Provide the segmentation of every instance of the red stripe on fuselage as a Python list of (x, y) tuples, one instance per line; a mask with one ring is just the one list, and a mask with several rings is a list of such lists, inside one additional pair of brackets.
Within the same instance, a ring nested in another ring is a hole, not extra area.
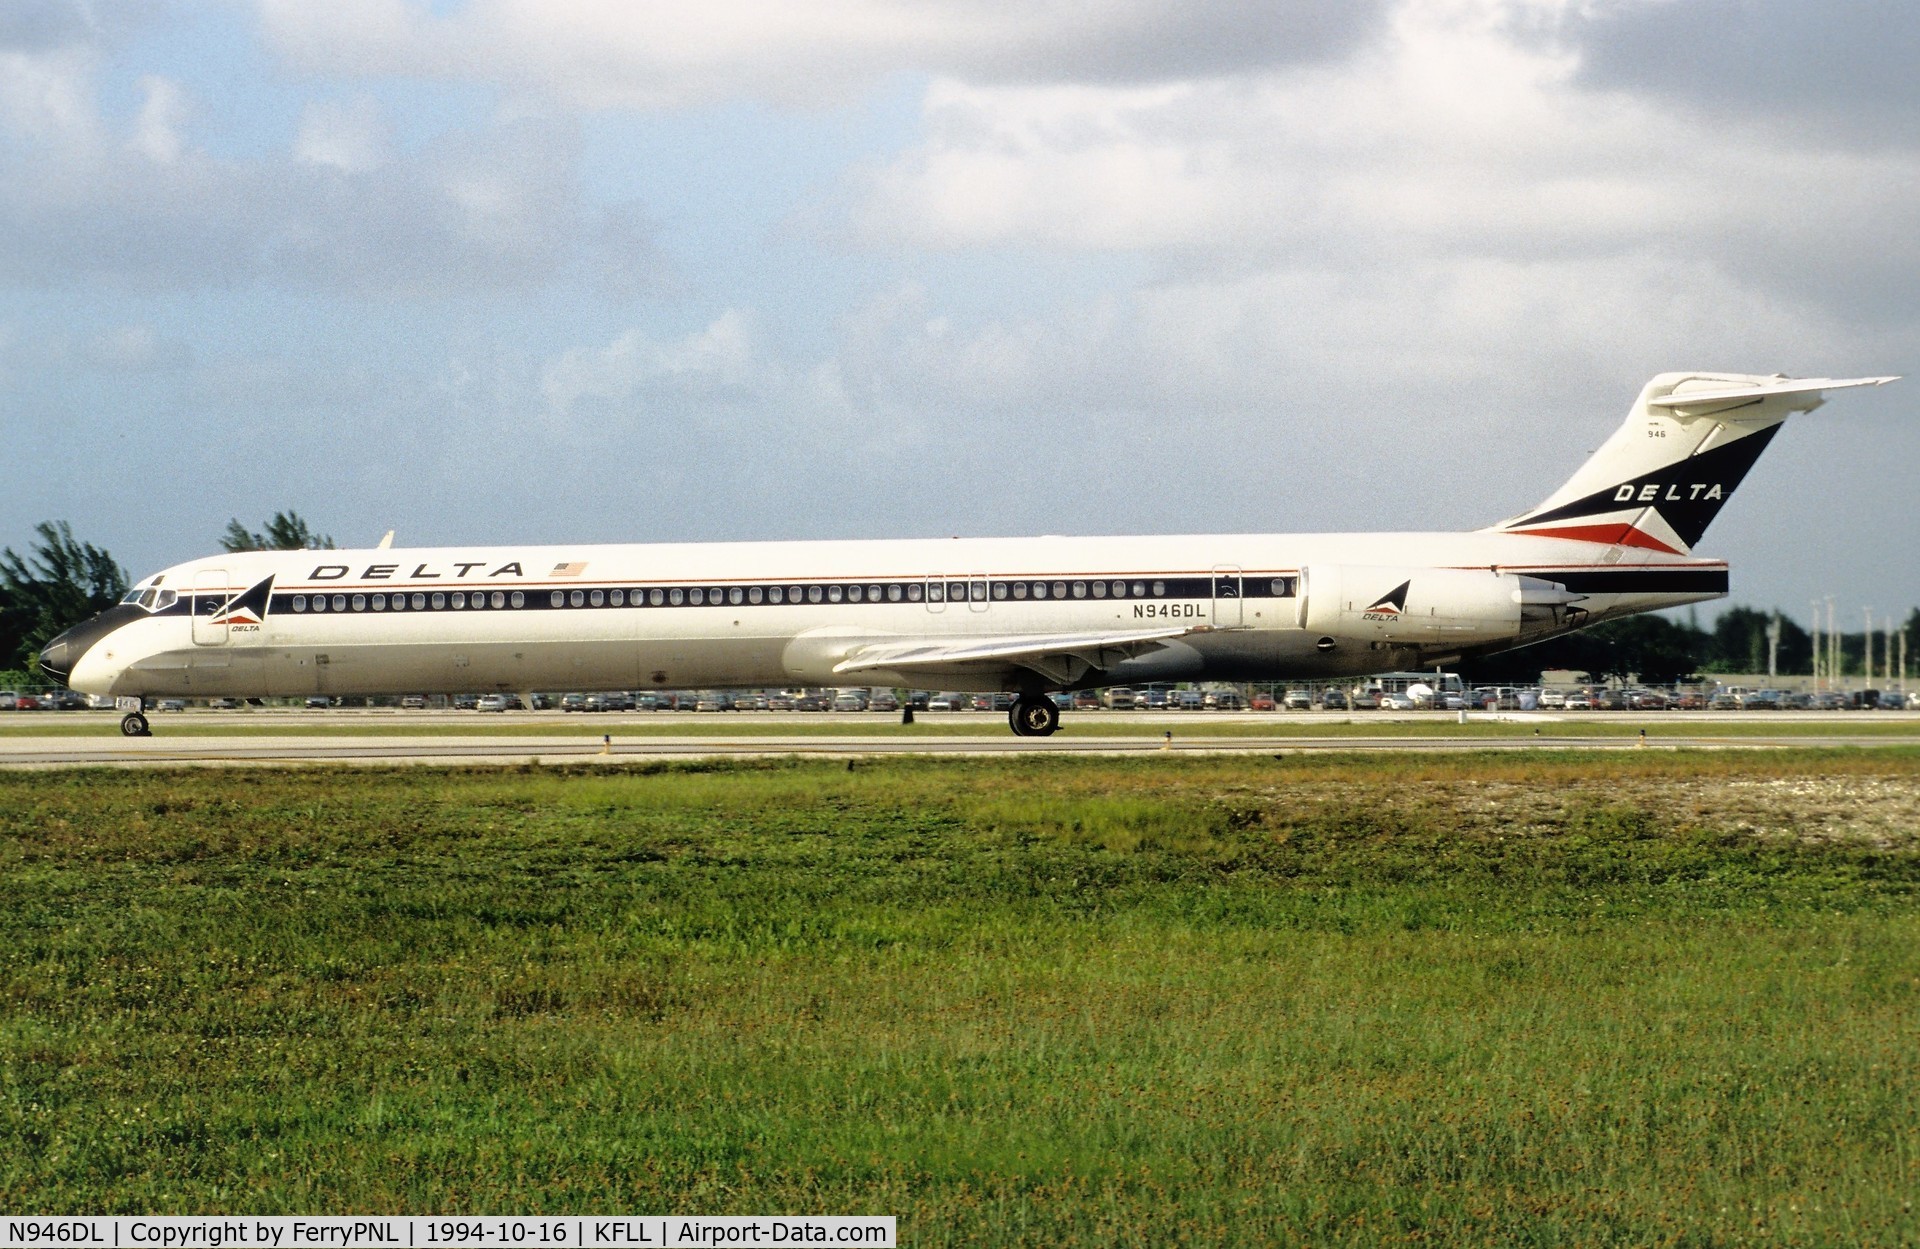
[(1525, 535), (1560, 538), (1643, 548), (1678, 555), (1685, 553), (1651, 536), (1629, 524), (1620, 523), (1608, 525), (1592, 525), (1516, 530), (1510, 532)]

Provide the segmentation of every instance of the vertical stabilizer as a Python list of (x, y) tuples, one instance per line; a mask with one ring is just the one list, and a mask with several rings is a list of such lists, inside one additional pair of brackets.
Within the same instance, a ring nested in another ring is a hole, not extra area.
[(1886, 383), (1897, 378), (1807, 379), (1737, 374), (1677, 372), (1658, 375), (1645, 386), (1619, 430), (1559, 489), (1532, 510), (1491, 527), (1495, 531), (1573, 539), (1688, 554), (1789, 414), (1820, 407), (1823, 391)]

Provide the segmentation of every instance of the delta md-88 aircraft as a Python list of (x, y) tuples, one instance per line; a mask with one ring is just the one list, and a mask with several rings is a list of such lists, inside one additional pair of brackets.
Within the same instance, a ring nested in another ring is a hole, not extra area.
[(1433, 667), (1536, 642), (1601, 621), (1725, 596), (1728, 566), (1690, 551), (1789, 414), (1819, 407), (1823, 392), (1895, 381), (1889, 377), (1838, 379), (1676, 372), (1649, 381), (1618, 431), (1559, 489), (1529, 511), (1475, 532), (1080, 537), (238, 552), (190, 561), (143, 578), (117, 605), (49, 642), (40, 667), (75, 690), (136, 700), (121, 729), (146, 736), (145, 700), (159, 696), (232, 697), (855, 684), (1015, 693), (1009, 721), (1015, 734), (1044, 737), (1059, 726), (1052, 692), (1154, 681), (1314, 679)]

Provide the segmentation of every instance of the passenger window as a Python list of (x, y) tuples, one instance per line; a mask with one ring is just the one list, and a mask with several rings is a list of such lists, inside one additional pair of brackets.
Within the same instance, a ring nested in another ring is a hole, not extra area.
[(991, 587), (993, 600), (1004, 600), (1007, 596), (1007, 584), (1002, 582), (994, 582)]
[(411, 596), (411, 606), (413, 610), (421, 610), (425, 608), (426, 604), (426, 599), (424, 595), (420, 593), (416, 593)]
[(451, 599), (451, 604), (454, 609), (459, 610), (464, 609), (466, 605), (466, 596), (464, 592), (457, 592), (452, 594)]
[(562, 592), (556, 590), (550, 593), (550, 606), (556, 608), (564, 606), (564, 596)]
[[(1028, 583), (1023, 582), (1017, 582), (1012, 584), (1012, 595), (1016, 600), (1027, 598), (1029, 591)], [(1044, 597), (1045, 587), (1040, 583), (1035, 583), (1032, 590), (1035, 597)]]
[(373, 596), (371, 601), (372, 609), (377, 612), (384, 611), (386, 607), (386, 598), (384, 594), (378, 594)]
[(922, 601), (922, 595), (923, 587), (918, 583), (909, 583), (906, 588), (906, 594), (909, 601), (918, 602)]
[(333, 595), (331, 605), (333, 611), (337, 612), (346, 610), (346, 599), (344, 595)]
[(313, 600), (313, 610), (316, 612), (324, 612), (326, 609), (327, 601), (324, 596), (315, 596)]
[(817, 585), (807, 586), (807, 598), (810, 603), (818, 603), (822, 601), (823, 597), (823, 588)]
[(1131, 592), (1134, 597), (1143, 597), (1146, 593), (1146, 586), (1144, 582), (1136, 582), (1132, 583)]
[(849, 600), (856, 603), (862, 601), (863, 595), (863, 590), (861, 586), (855, 585), (847, 588), (847, 596)]
[(897, 603), (902, 601), (903, 593), (903, 587), (897, 584), (890, 584), (887, 588), (887, 597), (888, 601)]
[(511, 593), (510, 598), (511, 606), (516, 609), (523, 607), (525, 602), (524, 593), (517, 591)]
[(836, 584), (829, 587), (827, 591), (829, 602), (838, 603), (842, 601), (844, 596), (844, 591), (842, 586)]
[(689, 590), (688, 594), (689, 598), (689, 602), (693, 605), (703, 605), (705, 601), (705, 593), (703, 589), (697, 587)]
[(782, 604), (784, 596), (783, 588), (779, 586), (773, 586), (768, 589), (768, 597), (770, 602), (776, 604)]
[(739, 587), (732, 587), (728, 593), (728, 602), (734, 605), (740, 605), (744, 600), (744, 590)]
[(680, 588), (675, 588), (670, 591), (669, 597), (671, 605), (682, 605), (686, 600), (686, 592)]
[(1104, 598), (1107, 593), (1107, 584), (1103, 581), (1092, 583), (1091, 590), (1095, 598)]
[(295, 595), (292, 600), (292, 610), (296, 612), (305, 612), (307, 605), (307, 600), (305, 595)]
[(596, 607), (604, 606), (605, 601), (605, 597), (603, 592), (599, 590), (593, 590), (589, 596), (589, 602), (591, 606)]
[(882, 587), (878, 585), (869, 585), (867, 588), (868, 602), (880, 602), (882, 595)]
[(945, 586), (941, 583), (936, 582), (930, 584), (925, 588), (930, 602), (945, 602)]
[(446, 597), (444, 593), (435, 593), (431, 595), (431, 607), (435, 610), (441, 610), (445, 608), (446, 604)]
[(748, 601), (752, 604), (760, 604), (763, 600), (763, 588), (758, 586), (748, 587), (747, 594)]
[(568, 600), (570, 606), (576, 608), (582, 607), (585, 602), (585, 595), (583, 591), (576, 590), (569, 593)]
[(1153, 595), (1157, 597), (1164, 597), (1166, 593), (1166, 583), (1163, 581), (1154, 581), (1152, 587)]
[(407, 603), (405, 594), (395, 594), (392, 598), (392, 610), (397, 611), (401, 611), (405, 610)]

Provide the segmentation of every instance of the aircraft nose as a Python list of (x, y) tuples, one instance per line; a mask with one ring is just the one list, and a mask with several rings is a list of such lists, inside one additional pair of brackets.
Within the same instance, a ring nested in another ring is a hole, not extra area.
[(66, 685), (72, 669), (74, 656), (70, 658), (70, 652), (74, 649), (72, 645), (74, 630), (70, 629), (56, 636), (43, 647), (40, 653), (39, 666), (42, 673), (60, 685)]
[(130, 620), (142, 618), (145, 614), (140, 608), (128, 605), (118, 605), (64, 631), (45, 644), (40, 653), (40, 670), (60, 685), (68, 685), (73, 671), (86, 652), (103, 638)]

